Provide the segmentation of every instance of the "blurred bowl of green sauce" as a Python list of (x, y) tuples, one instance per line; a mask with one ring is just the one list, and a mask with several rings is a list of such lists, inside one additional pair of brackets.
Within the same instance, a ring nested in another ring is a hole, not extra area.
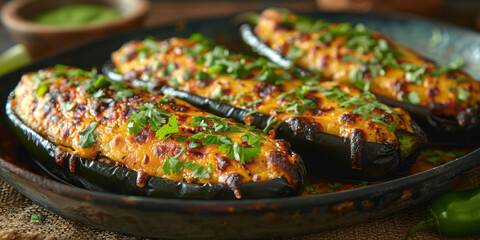
[(30, 0), (19, 0), (6, 3), (1, 11), (1, 19), (6, 29), (15, 41), (24, 45), (29, 54), (32, 58), (36, 58), (60, 51), (86, 41), (112, 34), (133, 29), (141, 26), (148, 12), (149, 6), (148, 0)]
[(73, 4), (56, 8), (40, 14), (31, 18), (31, 22), (32, 21), (38, 24), (70, 28), (83, 27), (81, 26), (104, 24), (114, 21), (118, 19), (122, 16), (120, 12), (112, 7), (96, 5), (92, 4)]

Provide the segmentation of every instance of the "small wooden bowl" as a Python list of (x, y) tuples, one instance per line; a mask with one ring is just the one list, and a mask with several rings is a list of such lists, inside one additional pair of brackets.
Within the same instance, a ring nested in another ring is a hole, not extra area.
[[(1, 12), (1, 18), (7, 30), (11, 35), (15, 41), (24, 45), (33, 58), (38, 58), (95, 38), (132, 29), (140, 26), (148, 13), (149, 5), (148, 0), (46, 0), (20, 0), (7, 2)], [(119, 11), (122, 17), (112, 22), (103, 24), (78, 27), (76, 28), (64, 28), (40, 24), (30, 21), (31, 18), (47, 11), (70, 4), (91, 4), (111, 7)]]

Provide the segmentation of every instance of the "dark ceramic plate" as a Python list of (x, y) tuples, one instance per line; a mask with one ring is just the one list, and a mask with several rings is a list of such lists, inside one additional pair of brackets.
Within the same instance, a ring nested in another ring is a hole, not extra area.
[[(37, 175), (5, 160), (3, 155), (0, 161), (0, 176), (21, 193), (42, 206), (65, 217), (99, 228), (140, 236), (171, 238), (257, 238), (309, 233), (349, 224), (357, 223), (375, 217), (379, 217), (428, 200), (446, 190), (448, 185), (455, 177), (472, 169), (480, 163), (480, 149), (457, 160), (425, 172), (358, 189), (309, 197), (297, 197), (273, 199), (226, 201), (175, 200), (138, 197), (88, 191)], [(402, 17), (389, 14), (318, 13), (314, 16), (332, 21), (348, 21), (356, 23), (361, 22), (371, 28), (388, 34), (400, 43), (417, 51), (428, 58), (441, 62), (446, 62), (458, 56), (465, 58), (468, 63), (467, 71), (479, 78), (480, 68), (480, 34), (447, 24), (413, 17)], [(42, 60), (4, 77), (0, 81), (0, 104), (4, 106), (8, 94), (15, 86), (23, 73), (33, 71), (60, 63), (84, 68), (97, 67), (98, 69), (109, 59), (110, 53), (117, 49), (125, 42), (132, 39), (142, 39), (147, 35), (153, 35), (163, 39), (175, 36), (186, 37), (195, 32), (200, 32), (237, 51), (243, 50), (236, 27), (231, 25), (231, 18), (216, 18), (205, 20), (189, 22), (184, 25), (170, 26), (139, 30), (95, 41)], [(438, 41), (429, 41), (432, 37), (432, 29), (438, 29), (443, 37)]]

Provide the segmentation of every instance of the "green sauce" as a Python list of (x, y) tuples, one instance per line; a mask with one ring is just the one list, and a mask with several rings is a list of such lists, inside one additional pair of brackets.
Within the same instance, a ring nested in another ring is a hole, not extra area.
[(94, 25), (106, 23), (113, 21), (121, 17), (120, 13), (114, 9), (107, 7), (98, 5), (86, 4), (77, 4), (73, 5), (69, 5), (61, 7), (48, 11), (37, 16), (31, 19), (34, 22), (39, 24), (59, 26), (62, 27), (71, 28), (83, 26), (88, 25)]

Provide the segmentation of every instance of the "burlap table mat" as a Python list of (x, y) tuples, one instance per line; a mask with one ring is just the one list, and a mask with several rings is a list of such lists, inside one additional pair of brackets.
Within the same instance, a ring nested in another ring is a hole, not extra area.
[[(99, 230), (80, 223), (65, 219), (49, 211), (34, 203), (19, 193), (0, 178), (0, 239), (108, 239), (146, 239), (113, 232)], [(425, 218), (427, 214), (428, 203), (419, 206), (408, 208), (388, 216), (376, 219), (357, 225), (325, 231), (304, 236), (288, 237), (284, 239), (363, 239), (367, 240), (374, 239), (404, 239), (410, 227)], [(450, 238), (441, 237), (431, 230), (422, 230), (415, 235), (415, 239), (448, 239)], [(31, 214), (44, 214), (43, 223), (30, 223)], [(476, 183), (462, 183), (458, 188), (468, 188), (468, 185), (478, 184)], [(464, 239), (480, 239), (480, 237), (475, 238), (461, 238)]]

